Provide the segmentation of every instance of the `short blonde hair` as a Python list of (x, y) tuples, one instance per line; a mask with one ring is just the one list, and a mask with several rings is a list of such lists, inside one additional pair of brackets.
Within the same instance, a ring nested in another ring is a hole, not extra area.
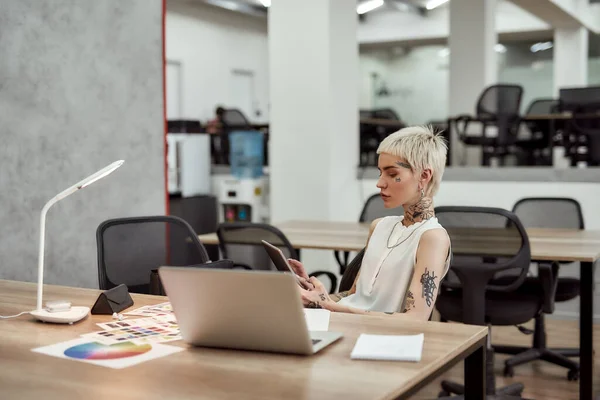
[(436, 134), (431, 126), (410, 126), (402, 129), (387, 136), (380, 144), (377, 150), (377, 154), (385, 153), (405, 159), (417, 175), (421, 174), (424, 169), (431, 169), (432, 173), (432, 178), (426, 192), (428, 196), (434, 196), (438, 191), (445, 167), (448, 147), (446, 141), (440, 134)]

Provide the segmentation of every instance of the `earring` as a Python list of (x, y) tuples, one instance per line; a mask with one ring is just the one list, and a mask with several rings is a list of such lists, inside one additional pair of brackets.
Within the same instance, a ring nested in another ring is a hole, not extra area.
[(422, 199), (425, 195), (424, 190), (425, 189), (421, 188), (421, 197)]

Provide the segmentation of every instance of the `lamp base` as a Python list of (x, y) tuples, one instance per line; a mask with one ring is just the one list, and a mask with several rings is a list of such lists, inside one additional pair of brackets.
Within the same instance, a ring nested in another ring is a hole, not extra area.
[(59, 323), (65, 323), (72, 324), (83, 319), (88, 315), (90, 311), (90, 307), (74, 306), (69, 311), (59, 312), (49, 312), (44, 309), (32, 311), (29, 313), (37, 319), (44, 322)]

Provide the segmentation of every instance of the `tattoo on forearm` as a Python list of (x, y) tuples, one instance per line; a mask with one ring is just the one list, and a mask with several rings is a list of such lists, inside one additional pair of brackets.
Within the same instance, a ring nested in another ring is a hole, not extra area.
[(330, 298), (335, 302), (337, 302), (343, 298), (348, 296), (350, 295), (349, 291), (345, 291), (339, 293), (330, 295)]
[(412, 168), (408, 163), (400, 162), (396, 162), (396, 166), (397, 165), (404, 168), (411, 170), (412, 170)]
[(406, 312), (410, 310), (415, 308), (415, 303), (414, 296), (410, 290), (409, 290), (406, 297), (405, 306), (403, 312)]
[(319, 296), (322, 301), (326, 301), (326, 296), (323, 294), (319, 294)]
[(390, 315), (392, 315), (396, 313), (394, 312), (387, 312), (387, 311), (383, 313)]
[(318, 301), (317, 302), (309, 301), (306, 307), (309, 308), (322, 308)]
[(437, 288), (435, 281), (438, 277), (436, 277), (434, 271), (429, 272), (426, 268), (422, 276), (420, 281), (422, 285), (422, 297), (426, 299), (427, 306), (431, 307), (434, 297), (436, 288)]

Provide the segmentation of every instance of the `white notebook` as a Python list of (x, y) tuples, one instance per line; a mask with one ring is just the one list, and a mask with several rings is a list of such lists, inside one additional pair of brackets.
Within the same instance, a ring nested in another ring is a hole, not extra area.
[(408, 361), (419, 362), (421, 358), (424, 338), (424, 334), (406, 336), (392, 335), (381, 335), (361, 334), (358, 339), (351, 354), (351, 359), (376, 360)]

